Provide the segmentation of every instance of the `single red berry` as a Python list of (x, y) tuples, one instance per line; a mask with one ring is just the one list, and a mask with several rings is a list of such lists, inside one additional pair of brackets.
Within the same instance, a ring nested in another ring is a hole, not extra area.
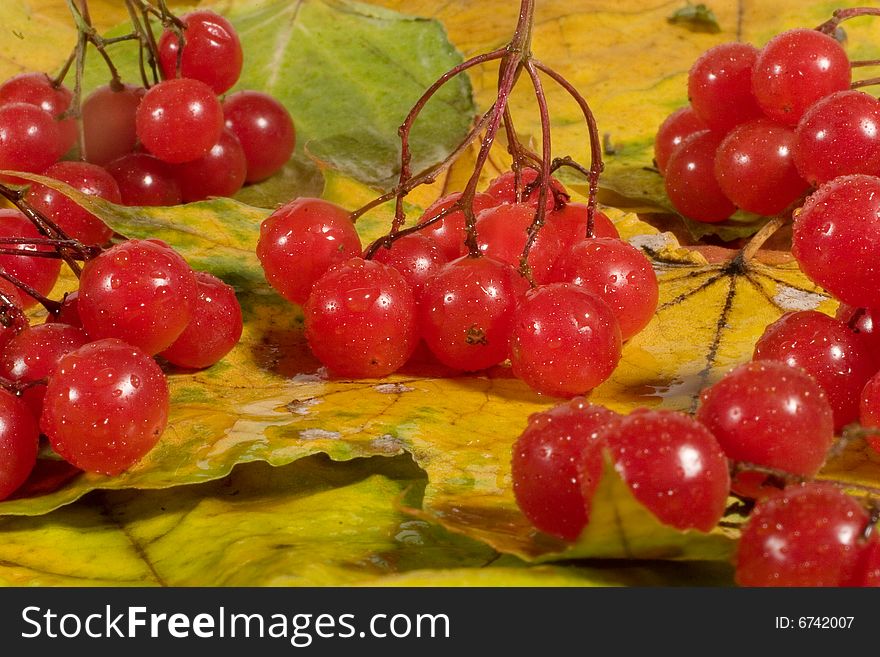
[(151, 355), (157, 354), (170, 346), (181, 334), (190, 320), (193, 304), (198, 294), (196, 279), (191, 269), (184, 259), (166, 244), (157, 240), (129, 240), (112, 247), (85, 264), (80, 281), (78, 311), (85, 330), (92, 339), (119, 338)]
[(169, 163), (181, 163), (205, 156), (219, 139), (224, 123), (223, 110), (214, 92), (206, 85), (198, 80), (183, 78), (163, 81), (150, 88), (141, 100), (136, 113), (136, 130), (139, 140), (147, 150), (158, 158)]
[[(77, 239), (86, 244), (104, 244), (113, 236), (113, 230), (98, 217), (82, 207), (59, 191), (38, 183), (33, 183), (27, 192), (26, 199), (33, 207), (54, 221), (69, 237)], [(83, 194), (103, 199), (119, 205), (122, 199), (119, 187), (112, 175), (105, 169), (96, 165), (80, 161), (61, 161), (50, 166), (42, 175), (64, 182)]]
[(180, 57), (180, 73), (182, 77), (196, 79), (206, 84), (218, 95), (230, 89), (239, 79), (243, 62), (243, 51), (236, 30), (226, 18), (210, 10), (198, 10), (182, 15), (184, 44), (181, 53), (180, 40), (176, 32), (170, 27), (163, 32), (158, 45), (158, 57), (163, 76), (167, 80), (178, 76), (178, 57)]
[(337, 376), (356, 378), (381, 378), (399, 369), (412, 354), (418, 342), (415, 299), (409, 286), (399, 272), (385, 264), (356, 257), (333, 267), (315, 283), (303, 309), (305, 317), (305, 334), (314, 355)]
[(517, 301), (526, 288), (525, 282), (510, 265), (490, 258), (463, 256), (446, 264), (426, 285), (419, 304), (419, 321), (421, 335), (431, 351), (439, 361), (457, 370), (476, 371), (498, 364), (508, 358), (514, 322), (514, 312)]
[(682, 530), (695, 529), (706, 532), (714, 528), (723, 515), (730, 486), (728, 463), (718, 442), (705, 426), (686, 414), (663, 410), (638, 409), (629, 415), (605, 427), (599, 438), (607, 441), (615, 467), (635, 497), (663, 523)]
[(599, 430), (620, 416), (604, 407), (590, 404), (583, 398), (577, 398), (549, 410), (531, 415), (526, 428), (514, 444), (512, 451), (511, 473), (514, 493), (518, 506), (536, 528), (568, 541), (576, 540), (588, 522), (593, 493), (600, 481), (603, 469), (602, 443), (598, 440)]
[(833, 411), (823, 390), (808, 373), (778, 361), (754, 361), (735, 368), (701, 394), (701, 402), (696, 416), (715, 436), (728, 458), (768, 467), (811, 478), (819, 471), (834, 440)]
[(169, 409), (169, 393), (165, 376), (152, 358), (138, 349), (118, 339), (105, 339), (90, 343), (62, 357), (48, 383), (40, 426), (55, 451), (73, 465), (86, 471), (115, 475), (132, 466), (154, 447), (164, 431)]
[(511, 360), (513, 373), (534, 389), (544, 394), (566, 397), (587, 393), (610, 377), (621, 358), (621, 339), (619, 326), (610, 307), (599, 297), (578, 286), (567, 283), (554, 283), (539, 286), (528, 292), (519, 304), (516, 312), (511, 347)]
[(193, 304), (190, 320), (185, 329), (171, 345), (159, 354), (173, 364), (184, 368), (199, 369), (211, 366), (223, 358), (238, 343), (243, 329), (241, 309), (233, 288), (214, 276), (205, 272), (195, 272), (198, 292)]
[(0, 389), (0, 500), (6, 499), (25, 482), (36, 464), (39, 444), (39, 431), (36, 420), (23, 401), (4, 389)]
[(851, 68), (847, 55), (840, 43), (832, 37), (816, 30), (801, 28), (786, 31), (774, 37), (759, 52), (752, 74), (752, 90), (760, 107), (769, 118), (787, 125), (796, 125), (806, 110), (818, 100), (836, 91), (848, 89), (851, 81)]
[(321, 199), (301, 197), (287, 203), (276, 210), (261, 224), (259, 240), (256, 251), (267, 280), (274, 289), (291, 302), (302, 305), (309, 296), (312, 286), (331, 266), (345, 261), (361, 254), (360, 240), (347, 211), (336, 205)]
[(869, 521), (868, 513), (858, 502), (830, 484), (811, 483), (789, 487), (761, 501), (756, 505), (743, 529), (736, 557), (736, 582), (742, 586), (843, 586), (853, 581), (861, 561), (865, 547), (862, 536)]
[(293, 120), (286, 108), (277, 100), (270, 95), (255, 91), (243, 90), (229, 95), (223, 102), (223, 109), (226, 128), (235, 134), (241, 144), (247, 164), (246, 182), (253, 183), (263, 180), (280, 170), (293, 154), (296, 142), (296, 133)]

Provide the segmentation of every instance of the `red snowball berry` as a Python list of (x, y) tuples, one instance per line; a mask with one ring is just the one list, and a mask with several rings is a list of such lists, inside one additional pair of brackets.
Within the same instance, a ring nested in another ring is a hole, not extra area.
[(688, 95), (694, 111), (712, 130), (722, 134), (741, 123), (761, 116), (761, 111), (752, 93), (752, 71), (759, 52), (755, 47), (744, 43), (725, 43), (711, 48), (702, 54), (691, 67), (688, 78)]
[(742, 586), (786, 586), (835, 587), (847, 585), (853, 581), (863, 557), (865, 546), (862, 537), (869, 520), (868, 514), (858, 502), (830, 484), (812, 483), (789, 487), (759, 502), (752, 512), (743, 530), (736, 557), (736, 582)]
[(794, 216), (792, 252), (804, 273), (813, 281), (842, 301), (856, 307), (880, 307), (880, 178), (860, 174), (837, 178), (825, 184), (807, 199), (800, 212)]
[(415, 299), (410, 288), (399, 272), (385, 264), (356, 257), (334, 267), (316, 282), (304, 307), (306, 337), (313, 354), (337, 376), (356, 378), (381, 378), (395, 371), (405, 363), (412, 354), (418, 342)]
[(602, 443), (597, 439), (600, 428), (618, 418), (617, 414), (601, 406), (588, 404), (584, 398), (578, 398), (546, 411), (530, 415), (528, 425), (513, 446), (511, 469), (514, 493), (518, 506), (536, 528), (568, 541), (575, 541), (588, 522), (593, 493), (601, 478), (603, 468)]
[[(35, 182), (29, 188), (26, 199), (33, 207), (51, 219), (70, 237), (81, 241), (86, 244), (105, 244), (114, 233), (100, 218), (82, 207), (59, 191)], [(43, 175), (64, 182), (83, 194), (103, 199), (116, 204), (121, 203), (122, 199), (118, 184), (110, 173), (97, 165), (79, 161), (61, 161), (49, 167)]]
[(701, 394), (701, 402), (696, 416), (715, 436), (728, 458), (768, 467), (807, 477), (815, 475), (824, 463), (834, 439), (833, 411), (822, 388), (806, 372), (776, 361), (755, 361), (735, 368)]
[(233, 288), (211, 274), (204, 272), (195, 272), (198, 293), (193, 303), (191, 317), (185, 329), (171, 345), (159, 354), (173, 364), (183, 368), (198, 369), (209, 367), (223, 358), (239, 341), (242, 331), (242, 313)]
[(118, 339), (106, 339), (90, 343), (62, 357), (48, 383), (40, 426), (55, 451), (74, 466), (87, 471), (115, 475), (135, 464), (155, 446), (164, 431), (169, 409), (169, 393), (165, 376), (152, 358), (138, 349)]
[[(48, 296), (58, 279), (61, 267), (61, 259), (25, 255), (29, 252), (54, 251), (51, 247), (23, 243), (21, 244), (10, 244), (6, 248), (21, 252), (23, 255), (0, 255), (0, 266), (4, 271), (30, 286), (43, 296)], [(24, 215), (16, 209), (0, 208), (0, 237), (43, 239), (44, 237)], [(36, 300), (22, 291), (20, 297), (25, 309), (36, 304)]]
[(867, 437), (869, 444), (880, 453), (880, 372), (871, 377), (865, 385), (860, 395), (859, 416), (859, 422), (863, 427), (871, 429), (878, 429), (877, 435)]
[(347, 211), (336, 205), (320, 199), (303, 197), (295, 199), (280, 207), (262, 222), (256, 252), (268, 281), (272, 287), (288, 300), (301, 305), (307, 300), (313, 284), (332, 266), (361, 254), (360, 240)]
[(188, 162), (172, 165), (172, 170), (181, 190), (181, 195), (184, 202), (198, 201), (211, 197), (226, 197), (234, 195), (242, 186), (245, 180), (247, 165), (242, 147), (235, 135), (225, 128), (215, 145), (202, 157)]
[(583, 239), (562, 253), (556, 261), (551, 276), (553, 280), (573, 283), (596, 295), (608, 304), (618, 322), (622, 339), (627, 340), (645, 328), (654, 316), (659, 296), (659, 286), (650, 261), (636, 248), (618, 239), (609, 238)]
[(664, 410), (637, 409), (629, 415), (605, 427), (599, 438), (607, 441), (615, 467), (635, 497), (663, 523), (682, 530), (695, 529), (706, 532), (714, 528), (724, 513), (730, 484), (727, 460), (719, 444), (706, 427), (688, 415)]
[(737, 126), (731, 130), (719, 145), (715, 156), (714, 169), (716, 179), (724, 194), (741, 209), (766, 216), (772, 216), (780, 213), (799, 198), (808, 188), (807, 182), (802, 178), (795, 167), (794, 156), (797, 144), (797, 137), (792, 129), (765, 119), (758, 119)]
[(224, 123), (223, 110), (214, 92), (206, 85), (198, 80), (183, 78), (163, 81), (150, 88), (141, 100), (136, 113), (136, 130), (139, 140), (148, 151), (158, 158), (169, 163), (185, 162), (205, 156), (219, 139)]
[(137, 143), (136, 124), (136, 112), (142, 98), (146, 91), (143, 87), (124, 85), (119, 89), (106, 84), (91, 92), (84, 100), (81, 108), (83, 132), (83, 155), (87, 161), (102, 166), (133, 151)]
[[(451, 210), (452, 205), (460, 199), (462, 193), (456, 192), (439, 199), (427, 208), (419, 220), (418, 224), (432, 223), (427, 227), (421, 230), (420, 233), (431, 238), (439, 247), (448, 260), (459, 258), (466, 235), (466, 219), (463, 211), (459, 209)], [(475, 193), (473, 200), (473, 210), (475, 217), (483, 210), (496, 205), (496, 200), (487, 194)]]
[[(588, 206), (580, 203), (568, 203), (546, 215), (543, 229), (556, 234), (560, 241), (559, 251), (563, 253), (587, 237), (588, 213)], [(591, 237), (600, 238), (619, 238), (620, 236), (615, 226), (605, 213), (595, 209), (593, 217), (593, 228)]]
[[(39, 173), (58, 160), (66, 149), (63, 137), (59, 129), (57, 121), (47, 112), (35, 105), (19, 102), (0, 105), (0, 169)], [(26, 181), (17, 178), (8, 182), (22, 183)]]
[(816, 30), (801, 28), (786, 31), (774, 37), (759, 52), (752, 74), (752, 89), (760, 107), (769, 118), (787, 125), (796, 125), (808, 108), (820, 99), (836, 91), (848, 89), (851, 81), (851, 69), (847, 55), (840, 43), (832, 37)]
[(426, 344), (439, 361), (452, 368), (465, 371), (475, 371), (495, 365), (508, 358), (517, 299), (525, 289), (524, 281), (511, 266), (491, 258), (463, 256), (446, 264), (426, 285), (419, 303), (420, 332)]
[(23, 401), (4, 389), (0, 389), (0, 500), (6, 499), (25, 482), (36, 464), (39, 444), (39, 431), (36, 420)]
[(292, 155), (295, 147), (296, 135), (294, 123), (287, 109), (278, 101), (267, 94), (255, 91), (246, 90), (231, 94), (223, 101), (223, 109), (226, 127), (237, 137), (243, 149), (247, 165), (246, 182), (252, 183), (264, 180), (282, 168)]
[[(60, 358), (90, 341), (82, 329), (59, 323), (45, 323), (24, 329), (6, 344), (0, 357), (0, 375), (10, 380), (27, 383), (32, 383), (51, 376)], [(25, 389), (22, 396), (36, 418), (40, 417), (45, 389), (45, 384), (37, 384)]]
[(536, 287), (525, 295), (517, 308), (511, 346), (512, 371), (531, 387), (544, 394), (566, 397), (588, 392), (606, 380), (613, 372), (621, 357), (621, 341), (620, 330), (613, 311), (602, 299), (580, 287), (569, 283), (555, 283)]
[(170, 165), (146, 153), (130, 153), (110, 162), (106, 166), (107, 170), (113, 177), (119, 187), (123, 205), (129, 206), (166, 206), (177, 205), (183, 201), (180, 186), (173, 174)]
[(434, 241), (422, 234), (414, 233), (395, 240), (390, 247), (380, 246), (374, 254), (373, 259), (395, 268), (405, 279), (418, 299), (428, 282), (448, 260)]
[(61, 118), (69, 109), (73, 95), (70, 89), (60, 83), (55, 83), (44, 73), (31, 72), (19, 74), (8, 79), (0, 85), (0, 105), (18, 102), (22, 102), (36, 106), (43, 110), (56, 119), (61, 143), (62, 154), (67, 152), (75, 143), (77, 139), (77, 124), (74, 118)]
[(707, 125), (696, 113), (692, 107), (688, 105), (677, 110), (668, 116), (660, 126), (655, 137), (654, 150), (654, 160), (661, 175), (665, 175), (666, 168), (670, 155), (689, 135), (709, 129)]
[(196, 279), (190, 267), (180, 255), (164, 243), (157, 240), (129, 240), (107, 250), (86, 264), (80, 279), (78, 310), (85, 330), (92, 339), (119, 338), (151, 355), (157, 354), (170, 346), (181, 334), (190, 320), (193, 304), (198, 294)]
[[(495, 199), (496, 203), (528, 203), (536, 206), (540, 193), (540, 186), (537, 181), (541, 173), (529, 167), (521, 169), (519, 187), (517, 187), (516, 175), (512, 170), (503, 173), (490, 182), (485, 193)], [(551, 176), (546, 198), (547, 212), (551, 211), (556, 205), (567, 202), (569, 198), (567, 191), (561, 182)]]
[(716, 223), (727, 219), (737, 208), (726, 196), (715, 178), (714, 167), (716, 153), (721, 139), (717, 134), (709, 131), (695, 133), (686, 138), (675, 150), (670, 157), (666, 167), (665, 186), (669, 198), (676, 210), (687, 218), (706, 223)]
[(180, 72), (182, 77), (196, 79), (208, 85), (217, 94), (222, 94), (234, 85), (240, 76), (243, 62), (243, 52), (236, 30), (226, 18), (210, 10), (197, 10), (182, 16), (184, 44), (181, 50), (179, 37), (173, 29), (165, 29), (159, 41), (159, 62), (164, 79), (178, 77), (178, 56), (180, 60)]
[[(535, 206), (525, 203), (506, 203), (483, 210), (477, 217), (476, 227), (478, 248), (482, 254), (516, 267), (520, 267), (520, 259), (527, 242), (529, 231), (535, 217)], [(546, 226), (538, 232), (529, 251), (527, 262), (534, 278), (538, 282), (544, 282), (548, 280), (551, 267), (560, 250), (559, 237)], [(467, 254), (467, 247), (462, 243), (460, 255)]]
[(815, 186), (843, 175), (854, 174), (877, 175), (880, 171), (880, 100), (856, 89), (836, 92), (818, 101), (807, 110), (797, 126), (797, 146), (794, 152), (794, 161), (801, 176)]
[(867, 380), (877, 371), (878, 367), (863, 337), (852, 332), (841, 322), (816, 311), (800, 311), (787, 314), (768, 326), (755, 345), (754, 356), (755, 360), (777, 360), (796, 368), (802, 368), (815, 379), (825, 392), (833, 410), (836, 431), (858, 418), (859, 395)]

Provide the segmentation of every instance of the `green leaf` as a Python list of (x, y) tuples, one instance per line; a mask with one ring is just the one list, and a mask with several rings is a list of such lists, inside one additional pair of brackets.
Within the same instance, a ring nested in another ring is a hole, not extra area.
[(411, 586), (593, 586), (679, 584), (728, 585), (731, 579), (729, 566), (697, 562), (685, 565), (623, 562), (612, 568), (579, 565), (531, 567), (514, 557), (500, 557), (490, 547), (405, 514), (400, 505), (419, 505), (426, 478), (409, 457), (359, 459), (340, 464), (318, 455), (279, 468), (257, 463), (237, 468), (231, 475), (217, 482), (162, 491), (94, 493), (84, 500), (41, 517), (0, 517), (0, 586), (287, 586), (362, 585)]

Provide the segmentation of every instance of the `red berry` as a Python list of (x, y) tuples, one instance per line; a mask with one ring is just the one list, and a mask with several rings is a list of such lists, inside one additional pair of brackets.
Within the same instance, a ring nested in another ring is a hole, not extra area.
[(39, 442), (39, 430), (35, 419), (23, 401), (4, 389), (0, 389), (0, 500), (7, 498), (25, 482), (36, 464)]
[(269, 95), (259, 92), (246, 90), (231, 94), (222, 102), (226, 127), (235, 134), (241, 144), (247, 164), (246, 182), (252, 183), (264, 180), (282, 168), (292, 155), (295, 147), (296, 135), (294, 123), (287, 109), (278, 101)]
[(794, 151), (794, 161), (801, 176), (815, 186), (843, 175), (859, 173), (877, 175), (880, 171), (880, 100), (860, 91), (847, 90), (834, 93), (818, 101), (807, 110), (797, 126), (797, 145)]
[[(437, 244), (447, 259), (452, 260), (459, 257), (466, 237), (466, 222), (463, 210), (456, 210), (450, 212), (421, 231), (421, 234), (428, 236)], [(426, 209), (417, 223), (422, 224), (433, 219), (452, 206), (461, 196), (461, 192), (455, 192), (439, 199)], [(476, 217), (482, 210), (495, 206), (496, 202), (494, 198), (486, 194), (476, 193), (473, 200), (473, 211)]]
[(118, 184), (123, 204), (129, 206), (167, 206), (176, 205), (182, 202), (182, 195), (180, 187), (169, 165), (159, 159), (145, 153), (130, 153), (110, 162), (106, 167)]
[[(516, 186), (516, 177), (514, 171), (506, 171), (491, 181), (484, 193), (494, 198), (496, 203), (528, 203), (536, 206), (540, 191), (540, 187), (537, 183), (540, 173), (534, 169), (528, 167), (521, 170), (519, 190)], [(546, 202), (548, 213), (557, 205), (557, 197), (566, 203), (570, 197), (561, 182), (551, 176)]]
[[(525, 203), (505, 204), (484, 209), (477, 217), (476, 227), (478, 247), (481, 253), (485, 255), (518, 268), (522, 254), (528, 238), (528, 233), (535, 217), (535, 206)], [(536, 281), (543, 282), (548, 280), (551, 268), (560, 250), (559, 237), (545, 226), (538, 233), (529, 251), (527, 262)], [(462, 243), (460, 255), (467, 254), (467, 248)]]
[[(48, 296), (60, 275), (61, 260), (47, 257), (35, 257), (24, 255), (29, 252), (44, 251), (55, 251), (50, 247), (25, 244), (18, 244), (5, 247), (22, 252), (23, 255), (0, 255), (0, 267), (9, 274), (32, 287), (43, 296)], [(32, 238), (43, 239), (44, 237), (22, 213), (14, 209), (0, 209), (0, 237)], [(22, 291), (21, 298), (25, 309), (34, 305), (37, 301)]]
[(752, 93), (752, 71), (759, 52), (755, 47), (744, 43), (725, 43), (711, 48), (702, 54), (691, 67), (688, 78), (688, 95), (694, 111), (710, 129), (722, 134), (739, 124), (761, 116), (761, 111)]
[(730, 484), (727, 460), (719, 444), (706, 427), (689, 416), (681, 413), (663, 410), (638, 409), (629, 415), (605, 427), (599, 438), (607, 441), (617, 471), (628, 485), (633, 495), (663, 523), (682, 530), (695, 529), (707, 532), (714, 528), (724, 513)]
[[(47, 112), (34, 105), (20, 102), (0, 105), (0, 169), (4, 169), (35, 173), (40, 173), (59, 159), (66, 149), (57, 121)], [(11, 182), (21, 182), (15, 179)]]
[(64, 84), (56, 84), (44, 73), (32, 73), (18, 74), (0, 84), (0, 105), (17, 102), (21, 102), (37, 106), (56, 119), (61, 142), (60, 146), (62, 154), (68, 151), (76, 142), (78, 129), (75, 118), (66, 118), (62, 119), (62, 115), (69, 109), (73, 94)]
[(235, 135), (227, 129), (224, 129), (217, 143), (201, 158), (172, 166), (172, 171), (180, 187), (183, 202), (189, 202), (202, 200), (212, 196), (221, 197), (234, 195), (242, 186), (245, 180), (247, 165), (242, 147)]
[(110, 338), (122, 339), (151, 356), (168, 348), (181, 334), (190, 320), (193, 304), (198, 294), (195, 276), (183, 258), (167, 245), (157, 240), (130, 240), (110, 248), (86, 264), (80, 279), (78, 310), (85, 330), (93, 339)]
[(75, 466), (87, 471), (115, 475), (130, 467), (150, 451), (158, 441), (166, 425), (169, 406), (168, 386), (163, 373), (153, 359), (138, 349), (118, 339), (106, 339), (90, 343), (64, 356), (59, 362), (47, 386), (40, 426), (56, 452)]
[[(35, 182), (29, 188), (26, 199), (33, 207), (51, 219), (69, 236), (86, 244), (104, 244), (112, 237), (113, 231), (98, 217), (85, 209), (59, 191)], [(49, 167), (43, 175), (64, 182), (83, 194), (100, 198), (118, 204), (122, 201), (119, 187), (112, 175), (103, 168), (86, 162), (76, 161), (61, 161)]]
[[(578, 203), (568, 203), (545, 216), (545, 226), (541, 229), (557, 235), (560, 243), (559, 250), (563, 253), (587, 237), (588, 209), (586, 205)], [(597, 210), (594, 213), (593, 231), (591, 237), (600, 238), (619, 238), (620, 236), (615, 226), (604, 212)]]
[(406, 281), (395, 269), (381, 263), (356, 257), (334, 267), (316, 282), (303, 309), (305, 317), (305, 334), (313, 353), (337, 376), (356, 378), (381, 378), (399, 369), (412, 354), (418, 342), (415, 313), (415, 300)]
[[(33, 382), (51, 376), (61, 357), (87, 343), (89, 339), (82, 329), (60, 323), (43, 323), (19, 332), (5, 347), (0, 358), (0, 374), (10, 380), (24, 382)], [(27, 388), (22, 396), (36, 418), (40, 418), (43, 397), (45, 393), (45, 385), (40, 384)]]
[(553, 280), (573, 283), (598, 296), (609, 305), (619, 325), (622, 339), (627, 340), (642, 330), (653, 318), (659, 298), (659, 286), (650, 261), (636, 248), (618, 239), (610, 238), (596, 238), (583, 240), (561, 254), (556, 262), (551, 276)]
[(380, 246), (373, 256), (374, 260), (393, 267), (402, 275), (409, 285), (417, 299), (421, 296), (422, 291), (428, 282), (448, 260), (434, 241), (422, 234), (414, 233), (405, 236), (392, 242), (391, 248)]
[(108, 84), (96, 89), (85, 98), (82, 105), (83, 144), (83, 154), (87, 161), (102, 166), (133, 151), (137, 143), (136, 124), (136, 112), (142, 98), (146, 92), (145, 88), (126, 85), (116, 91)]
[(514, 444), (512, 451), (511, 475), (517, 504), (524, 514), (538, 529), (568, 541), (575, 541), (588, 522), (592, 495), (601, 478), (603, 467), (602, 444), (597, 438), (600, 428), (618, 418), (617, 414), (601, 406), (588, 404), (584, 398), (578, 398), (546, 411), (530, 415), (527, 427)]
[(185, 329), (169, 347), (159, 354), (173, 364), (183, 368), (199, 369), (211, 366), (223, 358), (239, 341), (242, 331), (242, 313), (233, 288), (214, 276), (205, 272), (195, 272), (198, 293), (193, 303), (191, 317)]
[[(859, 416), (859, 422), (863, 427), (880, 429), (880, 372), (871, 377), (865, 385), (860, 395)], [(880, 452), (880, 431), (877, 434), (869, 437), (868, 442), (874, 449)]]
[(767, 216), (779, 214), (800, 197), (809, 187), (799, 174), (794, 162), (797, 140), (795, 133), (789, 128), (766, 119), (758, 119), (739, 125), (731, 130), (720, 144), (715, 156), (714, 169), (716, 179), (725, 196), (743, 210)]
[(792, 251), (802, 270), (811, 280), (824, 288), (842, 301), (856, 307), (880, 307), (880, 200), (880, 178), (863, 175), (853, 175), (838, 178), (824, 185), (808, 198), (800, 212), (794, 216)]
[(742, 586), (843, 586), (853, 580), (865, 549), (861, 537), (869, 521), (868, 513), (853, 499), (830, 484), (813, 483), (789, 487), (775, 495), (760, 501), (753, 510), (743, 530), (736, 558), (736, 582)]
[(708, 129), (707, 125), (696, 113), (692, 107), (688, 105), (677, 110), (668, 116), (660, 126), (655, 137), (654, 150), (655, 163), (661, 175), (665, 175), (666, 167), (670, 156), (682, 141), (691, 135)]
[(756, 361), (738, 366), (701, 394), (701, 403), (696, 416), (715, 436), (728, 458), (786, 471), (793, 474), (811, 477), (819, 471), (834, 440), (834, 426), (832, 409), (823, 390), (810, 375), (803, 371), (775, 361)]
[(163, 81), (150, 88), (141, 101), (136, 113), (136, 130), (139, 140), (147, 150), (158, 158), (169, 163), (185, 162), (205, 156), (219, 139), (223, 126), (223, 110), (214, 92), (207, 85), (197, 80), (184, 78)]
[(177, 78), (178, 57), (180, 56), (180, 72), (182, 77), (196, 79), (208, 85), (217, 94), (222, 94), (234, 85), (240, 76), (243, 60), (243, 52), (236, 30), (226, 18), (210, 10), (198, 10), (182, 15), (184, 44), (180, 55), (180, 41), (176, 33), (171, 29), (165, 29), (159, 41), (159, 62), (164, 79)]
[(707, 223), (716, 223), (727, 219), (737, 208), (725, 195), (715, 177), (714, 169), (716, 152), (720, 143), (720, 137), (713, 132), (704, 131), (693, 134), (684, 140), (671, 155), (666, 168), (665, 187), (670, 200), (675, 208), (683, 215), (694, 220)]
[(347, 211), (336, 205), (320, 199), (303, 197), (295, 199), (280, 207), (262, 222), (256, 252), (268, 281), (273, 288), (289, 301), (302, 305), (309, 296), (312, 286), (331, 266), (345, 261), (361, 254), (360, 240)]
[(446, 264), (426, 285), (419, 304), (420, 331), (428, 347), (438, 360), (452, 368), (465, 371), (477, 371), (497, 364), (508, 358), (517, 299), (524, 290), (524, 281), (511, 266), (491, 258), (463, 256)]
[(863, 337), (851, 332), (847, 326), (834, 319), (816, 311), (800, 311), (787, 314), (768, 326), (755, 345), (754, 356), (755, 360), (777, 360), (795, 368), (802, 368), (813, 377), (826, 394), (833, 410), (836, 431), (858, 418), (859, 395), (866, 382), (878, 368)]
[(554, 283), (540, 286), (528, 292), (517, 308), (511, 346), (511, 360), (513, 373), (534, 389), (544, 394), (567, 397), (588, 392), (606, 380), (613, 372), (621, 357), (621, 343), (620, 330), (612, 310), (602, 299), (580, 287), (569, 283)]
[(808, 108), (816, 101), (836, 91), (848, 89), (851, 81), (851, 71), (849, 61), (843, 47), (832, 37), (815, 30), (802, 28), (786, 31), (771, 39), (759, 53), (752, 73), (752, 89), (760, 107), (769, 118), (787, 125), (796, 125)]

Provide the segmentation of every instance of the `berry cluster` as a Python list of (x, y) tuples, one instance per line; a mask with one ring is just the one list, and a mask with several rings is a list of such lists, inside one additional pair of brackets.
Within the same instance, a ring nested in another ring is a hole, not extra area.
[[(38, 173), (62, 181), (80, 191), (119, 204), (136, 206), (169, 205), (235, 194), (244, 184), (261, 181), (279, 170), (290, 157), (295, 145), (295, 127), (287, 110), (273, 97), (257, 91), (238, 91), (220, 99), (237, 81), (242, 68), (242, 48), (235, 30), (227, 19), (209, 10), (198, 10), (180, 17), (162, 16), (167, 25), (154, 48), (162, 80), (148, 86), (124, 85), (112, 67), (113, 81), (92, 91), (81, 103), (59, 79), (39, 73), (22, 73), (0, 84), (0, 169)], [(56, 191), (38, 185), (31, 187), (28, 202), (55, 222), (70, 236), (87, 244), (105, 244), (112, 234), (109, 228)], [(58, 161), (68, 153), (76, 159)]]
[[(565, 397), (588, 392), (609, 377), (621, 357), (621, 344), (645, 327), (655, 312), (659, 286), (650, 263), (641, 252), (621, 240), (612, 222), (602, 213), (571, 201), (563, 185), (553, 177), (542, 195), (538, 171), (527, 167), (517, 174), (510, 170), (471, 199), (475, 213), (472, 232), (468, 229), (462, 193), (455, 193), (440, 199), (427, 209), (415, 225), (377, 240), (364, 251), (349, 213), (322, 200), (299, 198), (280, 208), (263, 222), (257, 252), (269, 283), (287, 299), (304, 307), (306, 336), (313, 352), (334, 375), (348, 377), (383, 377), (397, 370), (410, 358), (421, 338), (438, 361), (457, 371), (479, 371), (510, 359), (513, 372), (540, 393)], [(545, 205), (546, 218), (537, 230), (533, 226), (539, 203)]]
[[(0, 210), (4, 234), (0, 242), (10, 245), (0, 257), (0, 494), (0, 500), (9, 496), (24, 482), (36, 463), (40, 433), (44, 434), (56, 453), (81, 470), (115, 475), (135, 463), (155, 445), (164, 430), (169, 410), (169, 393), (165, 376), (153, 355), (181, 368), (196, 369), (211, 366), (235, 346), (243, 329), (241, 311), (232, 288), (208, 273), (194, 272), (177, 252), (160, 240), (128, 240), (106, 248), (88, 247), (70, 238), (7, 188), (2, 189), (26, 211)], [(48, 299), (42, 290), (51, 290), (59, 274), (61, 259), (67, 260), (80, 275), (79, 288), (59, 301)], [(45, 323), (31, 325), (23, 310), (39, 301), (49, 312)], [(81, 271), (77, 259), (86, 261)]]
[(799, 201), (808, 190), (846, 174), (880, 174), (880, 100), (852, 87), (852, 68), (869, 62), (850, 62), (841, 44), (829, 34), (838, 23), (833, 19), (816, 30), (794, 29), (777, 35), (760, 50), (746, 43), (726, 43), (708, 50), (693, 64), (688, 77), (689, 105), (674, 112), (661, 125), (655, 139), (655, 162), (665, 179), (666, 191), (675, 208), (686, 217), (706, 223), (721, 222), (738, 210), (774, 217)]
[(624, 417), (580, 398), (533, 416), (512, 449), (512, 476), (516, 501), (527, 518), (540, 530), (568, 541), (575, 541), (588, 524), (594, 495), (609, 462), (634, 495), (661, 523), (682, 530), (711, 531), (723, 517), (729, 492), (743, 499), (758, 499), (743, 529), (736, 557), (736, 581), (745, 586), (880, 586), (880, 539), (876, 526), (878, 516), (835, 484), (807, 482), (824, 462), (834, 437), (831, 407), (821, 388), (805, 371), (773, 361), (756, 361), (740, 366), (704, 392), (696, 417), (672, 411), (639, 409)]

